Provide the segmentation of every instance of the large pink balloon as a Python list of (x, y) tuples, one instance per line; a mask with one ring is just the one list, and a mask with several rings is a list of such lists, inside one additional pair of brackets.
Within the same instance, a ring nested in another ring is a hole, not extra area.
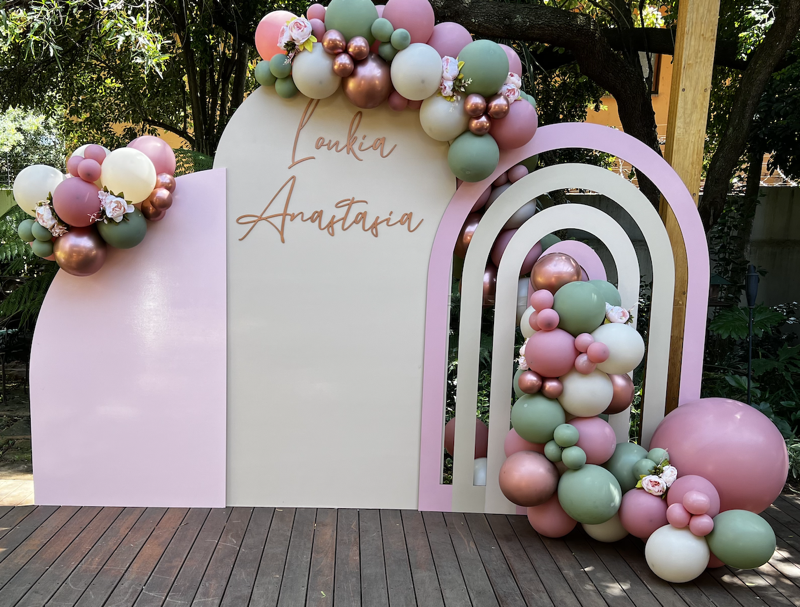
[(53, 204), (56, 214), (65, 222), (71, 226), (78, 227), (85, 227), (94, 223), (92, 218), (100, 209), (100, 201), (98, 197), (99, 188), (93, 184), (78, 178), (70, 178), (63, 181), (53, 190)]
[(540, 331), (534, 334), (528, 339), (524, 355), (530, 369), (538, 373), (545, 378), (555, 378), (566, 374), (571, 370), (578, 355), (572, 335), (561, 329), (557, 329), (550, 331)]
[(517, 53), (513, 49), (508, 46), (504, 44), (499, 44), (499, 45), (507, 55), (509, 62), (509, 72), (511, 72), (521, 76), (522, 74), (522, 66), (521, 61)]
[[(682, 476), (674, 481), (667, 494), (667, 504), (671, 506), (673, 504), (682, 504), (685, 495), (691, 491), (695, 491), (704, 494), (709, 498), (710, 504), (708, 509), (705, 513), (712, 517), (720, 513), (720, 495), (714, 485), (709, 481), (701, 476), (693, 475)], [(672, 455), (670, 452), (670, 463), (675, 464)], [(679, 468), (679, 473), (682, 472)]]
[(554, 494), (558, 486), (559, 476), (557, 469), (543, 454), (530, 451), (520, 451), (509, 456), (501, 467), (499, 474), (499, 486), (506, 498), (513, 503), (525, 507), (539, 506), (549, 500)]
[(269, 13), (262, 19), (257, 27), (255, 35), (255, 41), (258, 53), (264, 61), (268, 61), (275, 55), (282, 52), (277, 45), (280, 30), (285, 23), (296, 16), (288, 11), (278, 10)]
[(157, 174), (165, 173), (174, 176), (176, 169), (176, 160), (174, 152), (167, 142), (158, 137), (146, 135), (137, 138), (130, 142), (127, 147), (135, 149), (145, 154), (153, 163), (156, 169)]
[(434, 30), (435, 18), (433, 9), (428, 0), (389, 0), (386, 4), (382, 17), (390, 21), (395, 29), (405, 29), (411, 34), (411, 43), (427, 43)]
[(508, 433), (504, 441), (504, 450), (506, 457), (510, 457), (513, 454), (522, 451), (533, 451), (544, 454), (544, 444), (532, 443), (520, 437), (516, 431), (512, 428)]
[(610, 459), (616, 449), (616, 438), (613, 428), (605, 421), (598, 417), (574, 418), (568, 422), (579, 430), (579, 439), (577, 444), (586, 454), (586, 464), (602, 465)]
[(491, 134), (501, 150), (518, 148), (529, 142), (536, 132), (538, 124), (538, 117), (535, 109), (527, 100), (521, 99), (511, 104), (508, 115), (504, 118), (492, 121)]
[[(499, 267), (500, 261), (510, 241), (518, 229), (510, 229), (500, 233), (492, 247), (491, 252), (491, 258), (494, 264)], [(541, 244), (537, 241), (526, 256), (524, 260), (520, 272), (520, 276), (530, 272), (534, 264), (541, 255), (542, 251)]]
[(459, 24), (451, 22), (444, 22), (436, 25), (433, 29), (433, 33), (427, 43), (437, 51), (441, 57), (449, 56), (455, 58), (457, 58), (462, 49), (473, 41), (471, 36), (467, 29)]
[[(475, 441), (475, 445), (474, 458), (482, 458), (487, 456), (488, 442), (488, 427), (481, 420), (476, 418)], [(455, 429), (455, 418), (453, 418), (445, 425), (444, 438), (444, 445), (447, 452), (452, 456), (454, 455)]]
[(667, 505), (665, 500), (639, 489), (631, 489), (623, 496), (619, 511), (620, 520), (624, 528), (632, 535), (641, 539), (646, 539), (659, 528), (667, 524)]
[(558, 500), (558, 495), (556, 494), (543, 504), (538, 506), (527, 508), (527, 517), (532, 527), (541, 535), (552, 538), (557, 538), (565, 536), (575, 528), (577, 521), (568, 516), (561, 506)]
[(722, 511), (738, 509), (759, 513), (765, 509), (780, 495), (788, 475), (788, 456), (784, 439), (773, 423), (759, 411), (743, 403), (721, 398), (707, 398), (682, 405), (667, 416), (658, 427), (651, 441), (651, 448), (658, 447), (668, 449), (671, 464), (675, 466), (681, 475), (698, 475), (710, 481), (719, 493)]

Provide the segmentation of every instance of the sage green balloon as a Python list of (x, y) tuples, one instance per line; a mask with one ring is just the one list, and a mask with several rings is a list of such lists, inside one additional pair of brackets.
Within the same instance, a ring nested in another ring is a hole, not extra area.
[(394, 29), (390, 21), (383, 18), (379, 18), (374, 21), (371, 27), (371, 32), (375, 39), (379, 40), (381, 42), (386, 43), (390, 42), (391, 37), (394, 31)]
[(522, 438), (532, 443), (546, 443), (553, 439), (555, 429), (560, 425), (565, 423), (565, 413), (559, 402), (547, 398), (540, 394), (528, 395), (526, 394), (517, 400), (511, 410), (511, 422), (513, 427)]
[(279, 96), (287, 99), (295, 96), (299, 92), (291, 76), (284, 78), (280, 78), (276, 81), (275, 86), (276, 91)]
[(564, 449), (562, 453), (562, 461), (566, 467), (572, 470), (577, 470), (583, 467), (586, 463), (587, 457), (585, 452), (582, 448), (575, 446), (571, 446)]
[(562, 460), (562, 448), (557, 444), (555, 440), (551, 440), (545, 444), (544, 450), (544, 454), (549, 461), (556, 463)]
[(102, 239), (109, 245), (118, 249), (130, 249), (140, 244), (145, 237), (147, 230), (147, 222), (142, 214), (138, 209), (125, 215), (122, 221), (118, 222), (110, 220), (106, 223), (100, 221), (97, 225), (98, 231)]
[(613, 456), (602, 465), (606, 469), (616, 478), (621, 489), (625, 492), (635, 487), (639, 479), (634, 472), (634, 467), (637, 462), (647, 457), (647, 451), (642, 447), (633, 443), (617, 443)]
[(525, 393), (519, 388), (518, 381), (520, 376), (523, 372), (523, 369), (519, 369), (514, 373), (513, 383), (513, 387), (515, 398), (521, 398)]
[(255, 78), (260, 85), (265, 86), (274, 86), (277, 79), (271, 70), (271, 63), (268, 61), (261, 61), (256, 65), (255, 72)]
[(717, 515), (714, 519), (714, 527), (712, 531), (706, 538), (712, 553), (728, 566), (741, 569), (750, 569), (757, 568), (767, 563), (773, 555), (776, 545), (776, 538), (773, 530), (769, 524), (757, 514), (742, 510), (728, 510)]
[(578, 428), (570, 424), (562, 424), (555, 429), (554, 436), (554, 440), (560, 447), (565, 448), (576, 445), (579, 439), (579, 432)]
[(619, 292), (616, 287), (609, 282), (604, 280), (591, 280), (587, 283), (596, 287), (600, 293), (605, 302), (613, 306), (621, 306), (621, 297)]
[(383, 59), (388, 63), (392, 61), (399, 51), (393, 47), (391, 43), (380, 43), (378, 51), (379, 56)]
[(548, 234), (540, 240), (540, 244), (543, 252), (552, 246), (560, 242), (562, 240), (553, 234)]
[(37, 222), (33, 222), (35, 223), (31, 227), (31, 232), (35, 239), (39, 241), (51, 241), (52, 235), (49, 230)]
[(392, 34), (390, 40), (392, 47), (399, 51), (406, 49), (410, 45), (411, 41), (411, 37), (409, 32), (405, 29), (400, 28), (395, 30)]
[(663, 461), (669, 459), (667, 450), (660, 448), (653, 448), (647, 453), (647, 458), (656, 464), (659, 464)]
[(602, 324), (605, 317), (605, 302), (596, 287), (586, 282), (575, 281), (564, 285), (555, 293), (553, 308), (559, 315), (559, 327), (575, 336), (584, 333), (590, 333), (596, 329)]
[(48, 241), (35, 240), (31, 243), (31, 247), (35, 255), (43, 258), (51, 256), (53, 253), (53, 241)]
[(634, 475), (637, 479), (642, 476), (646, 476), (651, 474), (656, 465), (652, 460), (646, 458), (638, 461), (634, 464), (633, 471)]
[(286, 55), (280, 53), (275, 55), (270, 59), (269, 64), (270, 71), (276, 79), (286, 78), (290, 75), (292, 66)]
[(31, 242), (35, 240), (35, 238), (32, 233), (32, 229), (33, 225), (37, 223), (34, 219), (24, 219), (19, 225), (17, 231), (18, 234), (21, 239), (26, 242)]
[(503, 49), (495, 42), (486, 39), (472, 42), (462, 49), (458, 56), (458, 62), (465, 62), (461, 70), (465, 82), (470, 81), (465, 88), (467, 94), (476, 93), (488, 97), (495, 95), (504, 84), (509, 72), (509, 63), (508, 58)]
[(622, 499), (622, 491), (616, 478), (606, 469), (595, 465), (585, 465), (577, 470), (568, 470), (562, 475), (558, 485), (558, 499), (561, 506), (570, 517), (583, 524), (598, 524), (606, 522), (617, 513)]
[(467, 131), (457, 137), (450, 146), (448, 154), (448, 162), (452, 172), (458, 178), (466, 182), (477, 182), (489, 177), (496, 168), (499, 161), (499, 149), (495, 140), (489, 135), (479, 136)]
[[(533, 172), (538, 166), (539, 159), (537, 154), (531, 157), (524, 160), (519, 164), (521, 164), (528, 168), (529, 172)], [(549, 235), (555, 238), (558, 238), (553, 235)], [(560, 242), (560, 239), (557, 239), (557, 242)]]
[(377, 10), (371, 0), (332, 0), (328, 6), (325, 16), (325, 26), (327, 30), (336, 30), (343, 34), (347, 41), (357, 36), (361, 36), (367, 39), (370, 45), (375, 41), (372, 31), (372, 25), (379, 18)]
[(607, 414), (602, 413), (597, 416), (597, 417), (607, 422), (609, 421), (609, 415)]

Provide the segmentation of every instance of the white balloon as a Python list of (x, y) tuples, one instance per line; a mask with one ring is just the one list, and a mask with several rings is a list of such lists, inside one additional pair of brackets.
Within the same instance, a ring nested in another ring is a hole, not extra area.
[(658, 529), (648, 538), (645, 548), (645, 557), (650, 568), (657, 576), (671, 583), (683, 583), (693, 580), (705, 571), (710, 557), (710, 551), (705, 538), (695, 536), (688, 528), (678, 529), (670, 525), (665, 525)]
[(487, 468), (487, 458), (477, 458), (474, 461), (473, 486), (486, 486)]
[(580, 373), (574, 369), (560, 378), (564, 389), (558, 399), (565, 411), (579, 417), (591, 417), (601, 413), (610, 405), (613, 395), (613, 384), (606, 374), (598, 370), (586, 375)]
[(124, 198), (134, 204), (142, 202), (151, 194), (156, 184), (156, 170), (151, 160), (143, 153), (136, 149), (127, 147), (112, 151), (107, 157), (102, 166), (102, 181), (109, 191), (117, 195), (124, 194)]
[(503, 230), (520, 228), (522, 225), (536, 213), (536, 201), (535, 199), (528, 202), (517, 210), (511, 217), (504, 226)]
[(441, 82), (442, 70), (442, 60), (437, 51), (428, 45), (420, 43), (414, 43), (398, 53), (391, 64), (391, 75), (393, 86), (398, 93), (407, 99), (420, 101), (428, 98), (438, 90)]
[(619, 541), (629, 534), (622, 525), (618, 512), (610, 519), (603, 523), (591, 525), (592, 524), (582, 524), (583, 528), (589, 536), (599, 541), (609, 543)]
[(64, 179), (65, 177), (58, 169), (45, 165), (32, 165), (23, 169), (17, 176), (13, 185), (13, 196), (19, 207), (31, 216), (35, 216), (37, 203), (46, 199)]
[(597, 364), (597, 369), (609, 374), (625, 374), (630, 372), (638, 366), (644, 356), (645, 346), (643, 339), (633, 326), (619, 323), (608, 323), (601, 326), (592, 333), (594, 340), (605, 344), (609, 350), (609, 357), (605, 362)]
[(518, 324), (520, 323), (522, 316), (528, 308), (528, 304), (530, 292), (530, 283), (529, 278), (525, 277), (519, 279), (518, 286), (517, 308), (516, 315), (516, 319)]
[(500, 186), (494, 186), (485, 206), (484, 211), (489, 209), (494, 202), (498, 199), (500, 195), (512, 185), (511, 183), (507, 183)]
[(326, 52), (320, 43), (313, 43), (311, 52), (305, 51), (297, 53), (292, 63), (292, 78), (299, 91), (304, 95), (312, 99), (324, 99), (334, 94), (338, 89), (341, 83), (341, 77), (337, 76), (333, 71), (334, 56)]
[[(84, 144), (76, 149), (71, 156), (78, 156), (83, 157), (86, 149), (90, 144)], [(105, 152), (106, 158), (110, 154), (110, 150), (104, 146), (100, 146)], [(94, 145), (99, 145), (98, 143)]]
[(526, 339), (530, 337), (536, 332), (530, 325), (529, 319), (531, 315), (535, 310), (531, 305), (525, 311), (521, 317), (519, 326), (523, 336)]
[(420, 122), (423, 129), (432, 139), (439, 141), (451, 141), (467, 130), (469, 118), (463, 108), (463, 103), (458, 101), (451, 102), (438, 94), (434, 94), (423, 101), (419, 112)]

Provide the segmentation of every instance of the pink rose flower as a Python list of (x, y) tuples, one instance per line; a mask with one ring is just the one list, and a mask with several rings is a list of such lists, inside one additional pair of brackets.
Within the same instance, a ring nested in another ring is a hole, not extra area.
[(520, 93), (519, 88), (511, 84), (506, 83), (502, 86), (500, 90), (500, 94), (506, 97), (509, 102), (512, 103), (520, 98)]
[(289, 25), (285, 25), (280, 29), (277, 45), (279, 49), (285, 50), (286, 44), (292, 41), (291, 35), (289, 31)]
[(442, 80), (440, 86), (440, 90), (441, 94), (445, 97), (449, 97), (453, 95), (453, 81), (449, 80)]
[(452, 57), (446, 56), (442, 58), (442, 66), (443, 70), (442, 79), (448, 81), (453, 81), (457, 78), (459, 74), (458, 61)]
[(661, 496), (666, 492), (667, 488), (666, 482), (661, 477), (650, 475), (643, 478), (641, 482), (643, 488), (646, 492), (656, 496)]
[(624, 324), (629, 320), (630, 316), (630, 312), (619, 306), (612, 306), (607, 303), (606, 306), (606, 317), (610, 323), (619, 323)]
[(305, 43), (312, 34), (312, 27), (309, 21), (304, 17), (298, 17), (291, 21), (288, 26), (291, 37), (295, 44), (299, 46)]
[(672, 466), (665, 466), (662, 472), (661, 477), (665, 482), (667, 487), (671, 487), (671, 486), (677, 478), (677, 469)]
[(509, 71), (505, 84), (510, 84), (520, 90), (522, 83), (521, 77), (517, 74)]
[(36, 209), (36, 221), (41, 225), (49, 230), (56, 225), (57, 221), (49, 204), (45, 205), (39, 205)]
[(520, 356), (518, 359), (518, 368), (521, 370), (528, 370), (528, 365), (526, 360), (524, 356)]
[(126, 213), (132, 213), (135, 209), (133, 205), (129, 204), (123, 199), (108, 192), (102, 191), (97, 194), (107, 218), (112, 219), (118, 223), (121, 221)]

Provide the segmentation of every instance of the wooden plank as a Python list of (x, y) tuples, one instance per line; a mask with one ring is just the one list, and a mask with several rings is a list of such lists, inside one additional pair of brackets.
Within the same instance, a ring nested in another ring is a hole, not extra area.
[(7, 514), (12, 511), (14, 507), (12, 506), (0, 506), (0, 520)]
[(797, 539), (800, 534), (800, 527), (794, 519), (773, 505), (770, 505), (762, 514), (767, 515), (781, 525), (780, 529), (776, 529), (776, 533), (793, 546), (796, 544), (800, 547), (800, 540)]
[[(402, 521), (402, 516), (399, 510), (380, 510), (380, 520), (388, 599), (391, 607), (416, 607), (416, 600)], [(438, 590), (438, 582), (437, 589), (441, 605), (441, 594)]]
[[(791, 607), (795, 604), (791, 599), (792, 595), (796, 595), (797, 603), (800, 604), (800, 593), (794, 585), (788, 582), (791, 591), (787, 597), (778, 584), (773, 575), (761, 573), (763, 572), (769, 572), (762, 567), (755, 570), (733, 570), (735, 574), (745, 585), (754, 590), (759, 597), (770, 607)], [(782, 580), (783, 576), (778, 575)], [(777, 573), (773, 568), (773, 572)]]
[(48, 600), (68, 578), (71, 573), (124, 510), (120, 508), (103, 508), (102, 510), (35, 583), (22, 598), (16, 607), (38, 607), (45, 604)]
[(800, 607), (800, 580), (783, 575), (781, 571), (777, 569), (772, 561), (755, 570), (766, 580), (777, 589), (791, 602), (798, 607)]
[(789, 500), (785, 495), (782, 495), (777, 498), (773, 504), (776, 507), (796, 521), (798, 526), (800, 526), (800, 506)]
[(629, 537), (624, 540), (616, 543), (613, 547), (628, 566), (638, 577), (647, 588), (656, 598), (663, 607), (686, 607), (687, 604), (671, 585), (654, 574), (646, 563), (641, 542), (634, 543)]
[(472, 513), (464, 516), (484, 569), (493, 589), (498, 602), (502, 606), (525, 607), (526, 603), (517, 584), (514, 576), (484, 515)]
[(607, 604), (611, 607), (633, 607), (633, 604), (622, 587), (617, 581), (594, 551), (588, 544), (582, 533), (572, 533), (566, 537), (566, 544), (583, 570), (588, 576)]
[(306, 602), (306, 607), (330, 607), (333, 603), (336, 539), (337, 513), (335, 509), (317, 509), (316, 520)]
[(244, 508), (238, 507), (233, 509), (218, 542), (194, 599), (192, 605), (213, 606), (220, 605), (226, 588), (254, 508)]
[(222, 509), (212, 509), (205, 521), (163, 604), (167, 606), (189, 605), (194, 598), (224, 527), (231, 513), (231, 507)]
[[(21, 542), (13, 548), (9, 548), (0, 555), (2, 561), (0, 565), (0, 586), (4, 585), (46, 544), (81, 508), (71, 506), (59, 508)], [(4, 540), (11, 540), (13, 532), (6, 536)], [(27, 517), (25, 522), (29, 522), (32, 516)], [(21, 524), (15, 531), (23, 529)], [(17, 542), (11, 541), (12, 545)]]
[[(416, 601), (420, 607), (444, 607), (445, 601), (440, 579), (436, 573), (445, 569), (440, 569), (440, 563), (434, 563), (434, 558), (429, 540), (431, 536), (426, 528), (422, 513), (415, 511), (403, 510), (401, 514), (402, 526), (405, 539)], [(456, 575), (444, 580), (448, 587), (449, 604), (458, 604), (462, 599), (468, 601), (468, 594), (459, 568), (457, 568)], [(435, 536), (442, 535), (449, 545), (450, 544), (443, 521), (440, 515), (439, 520), (442, 531)], [(452, 554), (452, 560), (457, 562), (451, 544), (449, 548)], [(441, 548), (439, 553), (443, 553), (445, 549)]]
[(339, 607), (361, 606), (361, 595), (358, 514), (358, 510), (348, 509), (338, 510), (337, 531), (337, 540), (334, 586), (334, 606)]
[(775, 533), (777, 540), (777, 544), (780, 548), (782, 542), (788, 549), (785, 550), (784, 556), (786, 560), (800, 567), (800, 539), (793, 532), (780, 522), (767, 511), (765, 511), (760, 514), (770, 525)]
[(14, 507), (0, 519), (0, 538), (2, 538), (6, 535), (22, 522), (26, 517), (38, 508), (35, 506), (24, 506), (20, 507)]
[(444, 516), (451, 539), (471, 600), (473, 604), (489, 607), (498, 604), (495, 594), (463, 514), (459, 513), (445, 513)]
[(135, 607), (153, 607), (160, 606), (166, 598), (172, 585), (175, 580), (209, 513), (209, 509), (191, 509), (185, 517), (159, 562), (141, 592), (135, 603)]
[(592, 539), (587, 539), (588, 544), (599, 558), (618, 584), (619, 584), (636, 607), (660, 607), (660, 604), (653, 594), (619, 554), (612, 545)]
[(726, 589), (724, 585), (719, 583), (707, 570), (692, 582), (714, 605), (720, 607), (740, 607), (741, 605)]
[(0, 562), (8, 558), (13, 551), (44, 524), (50, 516), (60, 509), (55, 506), (41, 506), (36, 507), (5, 535), (0, 540)]
[(769, 563), (773, 567), (780, 572), (782, 576), (790, 581), (797, 586), (800, 586), (800, 568), (787, 559), (787, 555), (789, 552), (789, 547), (782, 540), (778, 539), (776, 550)]
[(387, 587), (387, 573), (384, 558), (384, 550), (381, 526), (380, 514), (378, 510), (367, 509), (359, 511), (359, 538), (361, 569), (361, 591), (362, 603), (369, 606), (384, 607), (389, 607), (389, 599)]
[(291, 607), (305, 604), (308, 589), (309, 569), (311, 559), (316, 513), (315, 509), (304, 508), (296, 510), (295, 515), (279, 596), (278, 605), (282, 607)]
[(272, 607), (277, 605), (279, 594), (295, 513), (295, 509), (281, 508), (276, 508), (273, 517), (260, 565), (252, 592), (250, 604), (260, 607)]
[[(471, 603), (465, 581), (443, 514), (438, 512), (425, 512), (422, 517), (428, 538), (428, 542), (436, 570), (444, 602), (447, 607), (454, 606), (469, 606)], [(408, 523), (404, 512), (404, 525), (408, 530)], [(412, 560), (412, 575), (414, 571), (414, 564)], [(416, 582), (416, 575), (413, 576)]]
[(222, 607), (237, 607), (247, 605), (252, 592), (271, 522), (274, 510), (273, 508), (255, 508), (251, 518), (225, 592), (222, 603)]
[(721, 567), (707, 570), (708, 574), (720, 583), (725, 590), (744, 607), (756, 607), (764, 604), (758, 595), (746, 585), (727, 567)]
[(542, 541), (583, 607), (605, 607), (606, 603), (586, 573), (582, 568), (563, 539), (555, 540), (551, 538), (541, 537)]

